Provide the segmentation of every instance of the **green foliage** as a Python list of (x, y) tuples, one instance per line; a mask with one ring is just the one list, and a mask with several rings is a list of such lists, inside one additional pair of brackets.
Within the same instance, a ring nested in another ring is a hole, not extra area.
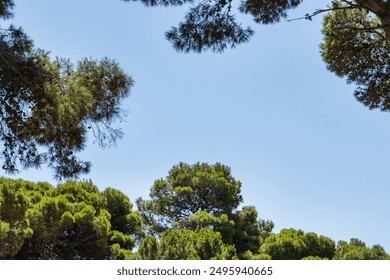
[(205, 228), (209, 228), (211, 229), (215, 227), (216, 225), (223, 224), (226, 222), (228, 222), (228, 218), (226, 214), (222, 214), (220, 217), (216, 217), (212, 215), (205, 211), (199, 211), (188, 217), (188, 228), (195, 230), (197, 230)]
[(319, 236), (315, 233), (310, 232), (312, 233), (306, 233), (304, 237), (304, 240), (306, 247), (305, 255), (319, 257), (325, 259), (330, 259), (334, 256), (335, 248), (335, 242), (329, 238), (324, 236)]
[[(254, 33), (250, 27), (244, 28), (237, 21), (232, 11), (233, 5), (231, 0), (192, 1), (186, 0), (139, 0), (147, 6), (179, 6), (188, 3), (194, 3), (186, 14), (183, 22), (180, 22), (178, 27), (173, 27), (165, 34), (167, 39), (172, 43), (174, 48), (178, 51), (188, 52), (192, 51), (199, 52), (205, 51), (210, 49), (215, 52), (221, 52), (228, 47), (233, 48), (239, 44), (247, 42)], [(254, 19), (257, 23), (274, 23), (287, 16), (287, 10), (297, 7), (303, 1), (291, 0), (263, 1), (246, 0), (241, 2), (239, 9), (240, 12), (253, 15)], [(125, 2), (130, 2), (130, 0), (122, 0)]]
[(208, 229), (220, 233), (225, 244), (234, 245), (239, 258), (244, 258), (248, 254), (258, 254), (261, 242), (271, 231), (273, 227), (272, 222), (267, 223), (259, 219), (256, 209), (252, 206), (247, 206), (237, 211), (238, 204), (243, 200), (240, 194), (242, 184), (232, 176), (230, 168), (219, 163), (212, 165), (204, 163), (198, 163), (191, 165), (181, 163), (172, 167), (166, 179), (155, 180), (150, 193), (151, 200), (138, 199), (137, 204), (142, 217), (146, 232), (152, 235), (164, 232), (169, 229), (184, 229), (197, 230)]
[(159, 238), (159, 242), (155, 237), (146, 237), (140, 244), (138, 253), (142, 259), (176, 260), (206, 260), (217, 259), (221, 260), (232, 259), (237, 259), (235, 252), (234, 246), (224, 244), (220, 233), (208, 229), (204, 229), (192, 231), (190, 230), (183, 229), (179, 230), (168, 230), (162, 233)]
[(25, 239), (30, 238), (33, 233), (26, 215), (27, 210), (30, 205), (29, 198), (19, 190), (15, 189), (9, 181), (4, 179), (0, 178), (0, 258), (10, 258), (16, 255), (22, 246)]
[(147, 236), (141, 240), (139, 245), (138, 252), (139, 257), (144, 260), (157, 260), (158, 258), (159, 249), (158, 247), (159, 245), (157, 240), (156, 237), (152, 236)]
[[(233, 5), (231, 0), (190, 1), (186, 0), (139, 0), (147, 6), (179, 6), (188, 3), (193, 4), (178, 27), (172, 27), (170, 31), (166, 32), (166, 37), (177, 51), (190, 52), (190, 51), (201, 52), (209, 49), (215, 52), (221, 52), (228, 47), (234, 48), (238, 44), (247, 42), (254, 33), (250, 27), (244, 29), (237, 21), (232, 11)], [(373, 0), (368, 1), (360, 0), (356, 1), (328, 1), (333, 6), (323, 9), (318, 9), (312, 14), (307, 13), (304, 17), (298, 18), (310, 20), (316, 15), (327, 12), (361, 11), (373, 13), (382, 23), (382, 25), (368, 26), (363, 27), (375, 28), (364, 30), (370, 33), (379, 29), (387, 33), (387, 39), (390, 35), (390, 15), (389, 11), (390, 5), (389, 1)], [(255, 22), (262, 24), (271, 24), (276, 23), (288, 17), (288, 11), (298, 7), (304, 0), (272, 0), (268, 1), (260, 0), (241, 0), (238, 9), (242, 13), (252, 15)], [(353, 18), (352, 25), (346, 25), (347, 29), (353, 33), (357, 30), (353, 28), (359, 23), (359, 18)], [(125, 2), (130, 2), (130, 0), (122, 0)]]
[[(356, 84), (357, 88), (354, 93), (357, 100), (366, 106), (371, 109), (379, 109), (383, 111), (390, 111), (390, 67), (389, 63), (390, 59), (390, 31), (387, 35), (384, 29), (378, 28), (381, 24), (380, 18), (373, 16), (367, 9), (347, 9), (343, 10), (336, 10), (324, 17), (324, 28), (323, 26), (324, 41), (321, 45), (322, 56), (324, 60), (328, 65), (328, 69), (341, 77), (346, 77), (348, 82)], [(390, 24), (390, 15), (388, 15), (389, 19)], [(388, 8), (390, 11), (390, 3)]]
[[(203, 260), (214, 259), (224, 260), (235, 259), (260, 260), (279, 259), (315, 260), (336, 259), (388, 260), (390, 257), (380, 245), (368, 247), (359, 239), (351, 239), (350, 243), (340, 241), (335, 249), (335, 242), (329, 238), (312, 233), (305, 233), (301, 230), (285, 229), (277, 234), (271, 232), (274, 224), (270, 221), (258, 219), (256, 209), (252, 206), (247, 206), (229, 213), (214, 215), (204, 210), (196, 212), (180, 222), (172, 225), (166, 230), (155, 236), (143, 235), (140, 214), (132, 209), (132, 202), (121, 192), (110, 187), (101, 192), (92, 182), (75, 182), (69, 181), (54, 187), (46, 183), (34, 183), (26, 181), (0, 178), (0, 259), (67, 259), (71, 260), (94, 259), (135, 259), (160, 260), (199, 259)], [(137, 245), (138, 250), (134, 254), (133, 250)]]
[(248, 206), (234, 214), (234, 231), (233, 242), (232, 242), (235, 246), (240, 258), (245, 258), (241, 254), (248, 251), (254, 253), (258, 253), (259, 248), (261, 243), (260, 230), (258, 219), (258, 214), (254, 206)]
[(371, 247), (367, 247), (365, 243), (358, 239), (352, 238), (349, 243), (343, 241), (339, 241), (337, 246), (334, 259), (341, 260), (390, 260), (390, 255), (385, 252), (384, 248), (379, 245), (375, 245)]
[(314, 256), (310, 256), (302, 258), (302, 260), (330, 260), (327, 258), (322, 258), (317, 256), (313, 257)]
[(176, 50), (186, 52), (194, 51), (199, 53), (208, 49), (210, 49), (215, 52), (221, 52), (227, 47), (233, 48), (237, 45), (248, 41), (250, 37), (254, 34), (253, 30), (249, 28), (243, 29), (236, 21), (234, 15), (230, 13), (231, 7), (231, 1), (222, 0), (220, 1), (200, 1), (197, 6), (191, 7), (185, 17), (185, 21), (180, 23), (178, 27), (173, 27), (170, 31), (166, 32), (166, 38), (171, 42)]
[(7, 19), (11, 18), (12, 16), (12, 11), (11, 13), (13, 6), (14, 8), (14, 1), (12, 0), (4, 0), (0, 1), (0, 18)]
[(298, 260), (309, 257), (314, 257), (332, 259), (335, 251), (335, 245), (334, 241), (326, 237), (318, 235), (314, 233), (305, 233), (301, 230), (289, 229), (282, 229), (279, 234), (270, 234), (265, 240), (260, 249), (262, 254), (263, 253), (271, 256), (273, 260)]
[[(368, 247), (358, 239), (351, 239), (350, 243), (339, 241), (336, 248), (334, 241), (327, 237), (294, 229), (282, 229), (279, 234), (271, 233), (274, 225), (272, 221), (259, 219), (257, 211), (254, 206), (244, 206), (241, 210), (237, 209), (238, 202), (243, 200), (239, 193), (241, 184), (233, 178), (228, 167), (219, 164), (211, 165), (198, 163), (194, 165), (179, 164), (171, 169), (166, 179), (157, 180), (152, 188), (153, 200), (138, 200), (139, 205), (143, 206), (141, 213), (132, 210), (133, 205), (125, 194), (112, 188), (101, 191), (90, 181), (77, 182), (69, 181), (54, 187), (47, 183), (34, 183), (22, 180), (13, 180), (0, 177), (0, 259), (67, 259), (72, 260), (95, 259), (192, 260), (229, 260), (233, 259), (254, 260), (318, 260), (337, 259), (388, 260), (390, 257), (380, 245)], [(218, 197), (222, 197), (231, 204), (221, 204)], [(208, 190), (209, 187), (223, 189), (224, 194), (219, 190)], [(143, 221), (156, 223), (142, 225)], [(150, 230), (144, 234), (143, 227)], [(150, 228), (162, 230), (152, 232)], [(132, 251), (137, 246), (137, 253)]]
[(61, 188), (54, 190), (51, 196), (44, 196), (40, 202), (34, 205), (29, 214), (30, 223), (34, 231), (32, 238), (26, 241), (16, 258), (25, 259), (25, 258), (34, 259), (99, 259), (104, 258), (105, 250), (105, 245), (110, 229), (109, 219), (110, 215), (106, 210), (101, 209), (97, 209), (89, 202), (93, 200), (94, 192), (90, 193), (92, 196), (87, 199), (88, 192), (81, 193), (78, 196), (77, 190), (84, 190), (76, 184), (72, 182), (67, 182), (65, 188)]
[[(138, 213), (131, 210), (132, 206), (128, 198), (118, 191), (110, 188), (103, 192), (99, 192), (98, 188), (90, 182), (73, 182), (69, 181), (54, 188), (48, 184), (42, 183), (36, 184), (20, 180), (0, 179), (0, 246), (0, 258), (12, 259), (127, 259), (135, 257), (131, 251), (135, 245), (135, 236), (141, 235), (141, 219)], [(126, 208), (116, 208), (112, 205), (126, 205)]]
[[(82, 161), (75, 155), (84, 149), (88, 134), (91, 130), (99, 145), (104, 146), (114, 144), (117, 139), (122, 137), (122, 131), (111, 126), (114, 121), (123, 117), (125, 112), (120, 108), (121, 101), (128, 95), (133, 82), (132, 78), (124, 73), (115, 61), (105, 58), (99, 61), (91, 59), (83, 59), (73, 65), (69, 60), (58, 58), (52, 61), (47, 52), (35, 48), (32, 42), (22, 29), (12, 26), (5, 29), (0, 27), (0, 133), (2, 168), (6, 171), (12, 173), (17, 171), (19, 166), (25, 168), (38, 167), (45, 164), (54, 169), (56, 178), (70, 178), (89, 171), (91, 163)], [(12, 16), (13, 1), (0, 0), (0, 18), (8, 18)]]
[(173, 166), (168, 175), (165, 179), (156, 180), (151, 188), (150, 194), (151, 200), (146, 200), (138, 199), (137, 204), (148, 230), (153, 233), (160, 232), (172, 227), (172, 223), (182, 225), (187, 224), (190, 216), (200, 211), (204, 211), (213, 216), (219, 216), (223, 214), (230, 214), (239, 204), (243, 200), (240, 194), (241, 188), (241, 183), (232, 177), (230, 168), (219, 163), (212, 165), (204, 163), (198, 163), (191, 165), (182, 163)]
[(141, 218), (138, 212), (131, 211), (133, 206), (128, 197), (121, 192), (112, 188), (108, 188), (101, 192), (106, 201), (106, 205), (105, 206), (111, 215), (111, 219), (110, 220), (112, 229), (128, 234), (140, 235), (142, 232), (141, 222)]
[(251, 14), (254, 18), (255, 22), (260, 23), (266, 24), (270, 24), (278, 22), (282, 19), (287, 17), (287, 11), (296, 7), (304, 1), (302, 0), (279, 0), (275, 1), (259, 0), (246, 0), (241, 2), (240, 11), (247, 14)]

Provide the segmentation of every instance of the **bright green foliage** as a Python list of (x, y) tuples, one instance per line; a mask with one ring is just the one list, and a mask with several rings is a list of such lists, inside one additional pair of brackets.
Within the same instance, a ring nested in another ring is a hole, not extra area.
[(0, 177), (0, 258), (10, 258), (17, 254), (24, 242), (24, 240), (32, 235), (32, 230), (29, 224), (29, 222), (26, 216), (26, 211), (30, 205), (29, 198), (19, 190), (14, 188), (11, 184)]
[(236, 259), (234, 246), (224, 244), (220, 233), (207, 229), (196, 230), (194, 231), (182, 229), (180, 230), (168, 230), (162, 233), (159, 238), (159, 241), (154, 237), (149, 236), (140, 243), (139, 254), (142, 259), (176, 260), (218, 260)]
[[(132, 204), (120, 191), (109, 189), (102, 193), (90, 182), (81, 182), (77, 183), (69, 181), (55, 188), (47, 184), (41, 183), (36, 184), (20, 180), (1, 179), (0, 184), (1, 195), (0, 200), (1, 225), (0, 238), (1, 242), (9, 245), (1, 246), (0, 258), (29, 259), (126, 259), (134, 257), (132, 251), (135, 244), (134, 236), (141, 234), (140, 214), (131, 210)], [(111, 205), (127, 205), (118, 211)], [(7, 241), (12, 238), (12, 243)], [(7, 192), (2, 190), (13, 190)]]
[(327, 258), (323, 258), (316, 256), (317, 257), (310, 256), (302, 258), (302, 260), (330, 260)]
[[(85, 148), (88, 131), (92, 132), (99, 145), (104, 146), (115, 144), (116, 140), (122, 136), (121, 131), (111, 126), (114, 120), (123, 118), (124, 112), (120, 108), (121, 101), (129, 94), (129, 90), (133, 83), (132, 79), (122, 71), (116, 62), (107, 58), (97, 61), (90, 59), (83, 59), (74, 65), (70, 61), (63, 59), (51, 60), (47, 52), (35, 48), (32, 42), (21, 28), (11, 26), (6, 28), (0, 27), (0, 136), (2, 168), (8, 172), (16, 172), (19, 166), (25, 168), (38, 167), (45, 164), (54, 169), (56, 178), (70, 178), (89, 171), (91, 163), (82, 161), (75, 154)], [(10, 18), (12, 14), (13, 0), (0, 0), (0, 18)]]
[(135, 258), (135, 256), (131, 250), (134, 248), (134, 240), (131, 236), (115, 230), (111, 230), (109, 234), (107, 244), (106, 259), (121, 259), (119, 260), (131, 259)]
[(175, 231), (166, 231), (161, 235), (159, 243), (158, 250), (157, 259), (168, 260), (192, 260), (201, 259), (198, 255), (194, 245), (195, 237), (193, 237), (194, 233), (188, 230), (177, 230)]
[(390, 255), (386, 253), (384, 249), (379, 245), (375, 245), (370, 248), (366, 246), (366, 244), (360, 240), (355, 238), (352, 238), (349, 243), (342, 241), (338, 242), (336, 250), (334, 259), (341, 260), (390, 260)]
[(233, 244), (234, 232), (234, 225), (235, 225), (234, 221), (229, 218), (227, 214), (222, 214), (218, 217), (214, 216), (210, 214), (205, 211), (199, 211), (188, 217), (188, 219), (185, 223), (177, 224), (176, 229), (184, 228), (194, 230), (209, 229), (220, 232), (222, 235), (224, 243)]
[(159, 245), (157, 240), (156, 237), (152, 236), (145, 236), (140, 242), (138, 250), (138, 257), (144, 260), (156, 260), (158, 257), (158, 251), (159, 253), (158, 245)]
[(271, 234), (261, 246), (260, 250), (263, 253), (271, 256), (273, 260), (298, 260), (309, 257), (315, 257), (325, 259), (332, 259), (335, 251), (335, 245), (334, 241), (326, 237), (318, 235), (314, 233), (305, 233), (301, 230), (289, 229), (282, 229), (279, 234)]
[[(221, 226), (227, 223), (229, 224), (229, 222), (228, 218), (226, 214), (222, 214), (220, 217), (216, 217), (212, 215), (205, 211), (199, 211), (188, 217), (187, 222), (187, 227), (190, 229), (197, 230), (205, 228), (209, 228), (211, 229), (216, 227), (217, 226), (221, 225)], [(231, 227), (234, 223), (230, 223)]]
[[(298, 259), (312, 260), (329, 259), (357, 259), (374, 260), (390, 259), (390, 257), (380, 245), (375, 245), (370, 248), (358, 239), (351, 239), (350, 243), (341, 240), (335, 249), (335, 242), (329, 238), (312, 233), (305, 233), (301, 230), (285, 229), (277, 234), (271, 233), (274, 224), (270, 221), (258, 219), (256, 209), (251, 205), (227, 214), (213, 215), (204, 210), (196, 212), (178, 223), (170, 224), (170, 228), (154, 236), (143, 236), (140, 213), (132, 211), (132, 203), (122, 192), (109, 187), (101, 193), (91, 182), (75, 182), (69, 181), (55, 188), (47, 183), (33, 183), (26, 181), (0, 178), (0, 259), (68, 259), (72, 260), (91, 259), (245, 259), (259, 260), (280, 259)], [(136, 242), (138, 242), (138, 251), (133, 253)]]

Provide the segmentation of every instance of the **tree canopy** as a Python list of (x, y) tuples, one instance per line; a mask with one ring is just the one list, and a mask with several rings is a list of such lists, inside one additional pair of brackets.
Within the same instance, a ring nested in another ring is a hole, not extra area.
[[(323, 30), (324, 40), (321, 46), (321, 54), (329, 70), (341, 77), (346, 77), (348, 83), (354, 83), (357, 87), (354, 94), (358, 101), (371, 109), (378, 109), (384, 111), (390, 111), (390, 64), (390, 2), (385, 0), (332, 0), (328, 0), (328, 6), (319, 7), (313, 12), (308, 11), (304, 16), (294, 19), (288, 19), (288, 13), (302, 4), (304, 0), (241, 0), (238, 5), (238, 10), (242, 13), (251, 15), (256, 23), (267, 25), (277, 23), (284, 19), (291, 21), (299, 19), (313, 20), (316, 15), (326, 14), (323, 21)], [(184, 52), (203, 52), (209, 50), (216, 52), (222, 52), (227, 48), (232, 48), (242, 43), (249, 41), (254, 32), (250, 27), (244, 28), (235, 18), (233, 8), (233, 0), (192, 1), (188, 0), (138, 0), (148, 6), (178, 6), (186, 4), (192, 4), (181, 23), (176, 27), (172, 27), (165, 35), (177, 51)], [(122, 0), (128, 2), (137, 0)]]
[(185, 229), (181, 229), (179, 230), (169, 230), (165, 231), (160, 235), (158, 241), (155, 237), (149, 236), (142, 240), (139, 247), (139, 257), (142, 259), (167, 260), (228, 260), (237, 259), (235, 249), (233, 245), (228, 245), (224, 244), (220, 233), (209, 229), (204, 229), (192, 231)]
[[(321, 51), (323, 59), (327, 64), (329, 70), (341, 77), (346, 77), (348, 82), (356, 84), (357, 88), (354, 93), (357, 100), (366, 106), (371, 109), (379, 109), (383, 111), (390, 111), (390, 2), (380, 1), (356, 1), (363, 4), (352, 4), (344, 5), (340, 2), (334, 2), (340, 7), (324, 17), (324, 25), (323, 29), (324, 41), (321, 45)], [(375, 9), (374, 2), (382, 2), (382, 4)], [(351, 6), (355, 8), (346, 9)]]
[[(133, 210), (133, 205), (125, 194), (111, 187), (101, 191), (90, 181), (75, 182), (68, 181), (55, 187), (47, 183), (34, 183), (22, 180), (0, 178), (0, 259), (62, 259), (73, 260), (96, 259), (192, 260), (199, 259), (203, 260), (216, 259), (220, 260), (243, 259), (290, 260), (312, 259), (319, 260), (329, 259), (346, 260), (389, 260), (390, 256), (381, 245), (368, 246), (362, 241), (353, 237), (350, 242), (342, 241), (336, 242), (329, 238), (312, 232), (307, 233), (299, 229), (283, 229), (278, 233), (272, 232), (274, 225), (272, 221), (259, 219), (257, 211), (253, 206), (247, 206), (224, 213), (198, 210), (184, 218), (179, 216), (170, 223), (165, 224), (152, 234), (150, 220), (145, 219), (145, 214), (164, 215), (157, 212), (147, 213), (147, 209), (141, 207), (138, 211)], [(198, 165), (203, 167), (211, 176), (215, 171), (211, 167), (220, 165), (195, 164), (186, 166), (191, 169)]]
[(282, 229), (279, 234), (272, 233), (261, 246), (260, 251), (264, 254), (270, 255), (273, 260), (296, 260), (313, 258), (316, 259), (332, 259), (335, 252), (335, 242), (329, 238), (312, 233), (305, 233), (301, 230), (289, 229)]
[[(72, 63), (67, 59), (59, 58), (51, 59), (48, 52), (35, 47), (31, 39), (24, 32), (22, 28), (13, 26), (6, 27), (0, 26), (0, 142), (2, 169), (10, 173), (16, 172), (21, 168), (38, 167), (45, 164), (54, 169), (56, 178), (72, 178), (81, 173), (88, 173), (91, 164), (78, 158), (77, 153), (84, 149), (89, 134), (93, 134), (99, 145), (104, 146), (115, 144), (116, 140), (122, 137), (122, 132), (118, 129), (111, 126), (113, 122), (124, 117), (125, 111), (120, 108), (121, 102), (128, 95), (133, 82), (132, 78), (124, 72), (114, 60), (106, 58), (99, 61), (85, 58), (76, 63)], [(8, 19), (12, 17), (13, 0), (0, 0), (0, 20)]]
[(68, 181), (55, 188), (46, 183), (33, 183), (21, 180), (13, 180), (0, 178), (0, 258), (7, 259), (125, 259), (132, 258), (136, 239), (142, 234), (141, 219), (138, 212), (132, 211), (132, 205), (129, 200), (124, 194), (117, 190), (109, 188), (102, 192), (90, 182), (77, 182)]
[[(234, 244), (238, 256), (243, 259), (245, 255), (257, 255), (261, 240), (261, 235), (271, 231), (273, 227), (272, 222), (259, 219), (257, 211), (254, 206), (246, 206), (239, 210), (238, 206), (243, 200), (241, 193), (241, 183), (232, 176), (230, 168), (220, 163), (213, 164), (201, 163), (191, 165), (180, 163), (172, 167), (165, 179), (156, 180), (151, 188), (150, 195), (151, 200), (137, 199), (137, 204), (141, 214), (146, 232), (153, 236), (160, 234), (168, 230), (175, 230), (184, 229), (195, 230), (209, 229), (220, 233), (224, 244)], [(268, 226), (261, 226), (268, 222)]]
[[(178, 27), (174, 27), (165, 34), (167, 39), (171, 42), (176, 50), (187, 52), (192, 51), (201, 52), (209, 49), (213, 51), (220, 52), (229, 47), (234, 47), (238, 44), (247, 42), (254, 33), (250, 27), (242, 28), (241, 24), (234, 18), (233, 4), (233, 0), (192, 1), (188, 0), (121, 0), (125, 2), (139, 1), (148, 6), (180, 6), (186, 4), (192, 4), (185, 16), (184, 21), (179, 23)], [(373, 14), (377, 19), (375, 26), (363, 26), (369, 28), (365, 31), (372, 32), (384, 32), (388, 39), (390, 35), (389, 18), (390, 20), (389, 2), (385, 0), (371, 0), (367, 1), (359, 0), (355, 1), (341, 0), (330, 1), (328, 7), (321, 7), (311, 14), (307, 13), (302, 19), (312, 20), (313, 17), (323, 12), (346, 10), (352, 11), (363, 10)], [(256, 23), (263, 24), (273, 24), (288, 18), (288, 14), (289, 10), (297, 8), (304, 0), (273, 0), (269, 1), (257, 0), (241, 0), (238, 6), (238, 10), (242, 13), (251, 15)], [(354, 18), (352, 24), (345, 25), (349, 29), (354, 30), (354, 24), (359, 22), (359, 18)]]
[(197, 163), (193, 165), (189, 165), (184, 163), (180, 163), (171, 168), (166, 178), (162, 179), (156, 180), (150, 190), (150, 200), (137, 199), (137, 204), (146, 223), (150, 225), (148, 229), (149, 231), (158, 233), (169, 228), (176, 226), (186, 227), (190, 216), (202, 211), (215, 217), (219, 217), (224, 214), (229, 215), (242, 202), (241, 189), (241, 182), (236, 180), (231, 174), (230, 168), (219, 163), (212, 165), (204, 163)]
[(386, 253), (383, 247), (379, 245), (374, 245), (371, 247), (367, 247), (365, 243), (359, 239), (355, 238), (352, 238), (349, 243), (345, 241), (338, 241), (336, 249), (334, 259), (341, 260), (390, 260), (390, 255)]

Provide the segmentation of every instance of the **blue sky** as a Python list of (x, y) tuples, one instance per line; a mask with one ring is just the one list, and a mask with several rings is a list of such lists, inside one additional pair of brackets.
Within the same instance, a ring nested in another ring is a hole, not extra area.
[[(353, 98), (354, 87), (328, 71), (321, 59), (318, 46), (321, 42), (321, 17), (315, 17), (313, 21), (282, 22), (271, 26), (261, 26), (254, 23), (249, 16), (237, 15), (245, 26), (250, 25), (257, 32), (250, 42), (223, 53), (184, 54), (176, 52), (164, 38), (164, 32), (181, 21), (187, 8), (146, 8), (138, 3), (124, 3), (118, 0), (51, 1), (47, 0), (15, 0), (16, 4), (14, 23), (22, 26), (39, 47), (51, 51), (52, 56), (67, 57), (74, 61), (83, 57), (101, 58), (105, 56), (116, 59), (124, 70), (136, 80), (131, 95), (122, 105), (130, 111), (125, 123), (117, 123), (123, 130), (126, 137), (114, 148), (102, 150), (91, 139), (80, 157), (92, 162), (92, 172), (83, 178), (90, 178), (101, 190), (110, 186), (121, 190), (134, 201), (139, 196), (146, 198), (154, 180), (165, 176), (170, 168), (181, 161), (191, 164), (197, 162), (222, 163), (230, 166), (234, 177), (242, 182), (243, 205), (255, 205), (261, 218), (270, 219), (276, 224), (275, 231), (291, 227), (328, 236), (336, 240), (348, 240), (352, 237), (360, 238), (369, 245), (380, 244), (390, 251), (390, 210), (389, 195), (390, 119), (388, 113), (368, 110)], [(24, 171), (13, 177), (34, 181), (46, 181), (56, 184), (51, 170), (44, 169)], [(324, 6), (324, 1), (307, 1), (291, 14), (292, 19)]]

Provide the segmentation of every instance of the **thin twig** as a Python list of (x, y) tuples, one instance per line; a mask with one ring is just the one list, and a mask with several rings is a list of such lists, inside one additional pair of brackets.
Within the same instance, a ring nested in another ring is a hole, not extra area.
[(331, 8), (325, 9), (319, 9), (315, 10), (315, 12), (311, 14), (307, 13), (304, 17), (302, 17), (286, 20), (289, 22), (304, 19), (309, 20), (311, 21), (313, 17), (319, 15), (319, 14), (331, 11), (342, 10), (352, 9), (361, 8), (361, 6), (359, 5), (352, 5), (345, 7), (341, 7), (335, 6)]

